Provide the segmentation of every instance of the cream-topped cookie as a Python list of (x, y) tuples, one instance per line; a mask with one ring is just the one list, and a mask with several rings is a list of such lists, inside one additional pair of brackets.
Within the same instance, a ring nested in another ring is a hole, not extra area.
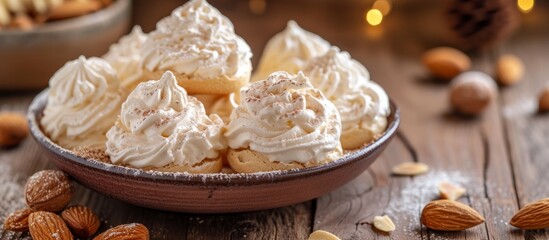
[(170, 15), (157, 23), (157, 29), (150, 33), (148, 39), (145, 43), (142, 50), (143, 61), (142, 66), (146, 74), (152, 79), (158, 79), (165, 71), (169, 70), (173, 72), (177, 79), (179, 84), (185, 88), (189, 94), (227, 94), (237, 91), (250, 80), (251, 68), (251, 60), (252, 54), (250, 48), (246, 42), (234, 32), (234, 27), (230, 20), (204, 0), (192, 0), (174, 10)]
[(323, 54), (328, 51), (331, 45), (319, 36), (303, 29), (294, 21), (292, 20), (287, 23), (287, 27), (281, 32), (277, 34), (270, 39), (265, 47), (259, 63), (258, 68), (252, 77), (252, 81), (262, 80), (267, 78), (271, 73), (278, 71), (285, 71), (292, 74), (295, 74), (302, 69), (306, 62), (312, 58)]
[(118, 114), (122, 100), (122, 96), (115, 70), (105, 60), (93, 57), (88, 59), (81, 55), (77, 60), (70, 61), (55, 73), (49, 82), (49, 91), (48, 100), (41, 123), (43, 129), (51, 139), (63, 147), (70, 149), (80, 147), (103, 148), (106, 140), (105, 134), (114, 123)]
[(240, 91), (240, 104), (232, 112), (225, 136), (227, 137), (229, 146), (228, 159), (230, 165), (236, 172), (249, 172), (266, 171), (299, 168), (318, 165), (338, 159), (342, 156), (341, 146), (339, 140), (341, 132), (341, 124), (339, 115), (334, 105), (319, 91), (310, 84), (308, 78), (301, 73), (294, 75), (284, 72), (275, 72), (265, 80), (254, 82)]
[(352, 59), (348, 53), (339, 51), (337, 47), (332, 47), (326, 54), (312, 59), (306, 64), (303, 71), (309, 78), (313, 86), (321, 90), (330, 101), (332, 101), (337, 108), (341, 118), (343, 133), (342, 131), (341, 142), (344, 149), (356, 149), (372, 141), (387, 128), (387, 118), (390, 114), (389, 99), (384, 90), (377, 84), (369, 79), (369, 74), (366, 68), (356, 60)]
[(203, 105), (195, 98), (187, 95), (185, 89), (179, 86), (174, 75), (169, 71), (164, 74), (160, 80), (152, 80), (139, 84), (122, 105), (120, 115), (115, 124), (107, 134), (106, 152), (110, 157), (112, 163), (120, 165), (127, 165), (138, 168), (162, 171), (172, 171), (200, 173), (220, 172), (222, 163), (219, 153), (225, 146), (222, 134), (223, 121), (216, 115), (206, 115)]
[(117, 75), (120, 81), (120, 85), (128, 92), (130, 92), (140, 83), (147, 80), (143, 73), (141, 66), (141, 50), (143, 43), (147, 40), (147, 35), (143, 33), (140, 26), (134, 26), (131, 33), (121, 38), (118, 43), (111, 45), (108, 53), (102, 57), (109, 62), (113, 68), (117, 71)]

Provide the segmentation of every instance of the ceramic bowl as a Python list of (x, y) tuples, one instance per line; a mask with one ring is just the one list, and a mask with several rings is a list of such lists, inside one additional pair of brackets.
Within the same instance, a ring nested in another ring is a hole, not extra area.
[(45, 90), (34, 99), (29, 108), (28, 117), (31, 134), (42, 148), (45, 156), (60, 169), (66, 172), (81, 184), (104, 194), (131, 204), (161, 210), (197, 213), (220, 213), (243, 212), (276, 208), (306, 201), (319, 197), (343, 185), (356, 177), (369, 167), (380, 155), (395, 134), (399, 125), (400, 118), (398, 109), (392, 102), (388, 128), (376, 141), (333, 162), (320, 166), (297, 170), (269, 172), (248, 174), (208, 174), (164, 173), (135, 169), (107, 164), (92, 160), (86, 160), (59, 146), (50, 140), (41, 129), (39, 124), (47, 99), (48, 90)]
[(69, 60), (77, 59), (81, 54), (87, 57), (104, 55), (112, 43), (117, 42), (119, 38), (128, 32), (131, 19), (131, 0), (116, 0), (109, 6), (96, 12), (82, 16), (54, 22), (50, 22), (27, 31), (17, 29), (0, 31), (0, 90), (11, 90), (44, 89), (48, 84), (48, 79)]

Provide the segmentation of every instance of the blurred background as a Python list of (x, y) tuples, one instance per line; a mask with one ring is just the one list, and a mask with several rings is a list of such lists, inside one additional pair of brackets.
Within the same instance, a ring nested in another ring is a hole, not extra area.
[[(453, 46), (469, 52), (481, 51), (493, 48), (510, 37), (519, 34), (549, 34), (549, 30), (540, 32), (549, 22), (549, 1), (519, 0), (309, 0), (210, 0), (211, 4), (217, 8), (233, 22), (237, 33), (249, 43), (254, 54), (253, 62), (255, 67), (267, 41), (276, 33), (284, 29), (288, 20), (294, 19), (305, 29), (317, 34), (344, 50), (351, 51), (352, 55), (367, 66), (370, 60), (367, 53), (361, 53), (362, 49), (371, 49), (378, 45), (389, 45), (391, 49), (401, 55), (416, 56), (428, 48), (443, 45)], [(39, 89), (46, 87), (50, 76), (67, 61), (81, 56), (100, 56), (107, 52), (109, 46), (130, 30), (132, 25), (141, 25), (145, 33), (154, 30), (156, 22), (186, 1), (178, 0), (161, 0), (157, 1), (143, 0), (88, 0), (102, 3), (76, 16), (53, 17), (45, 14), (41, 15), (36, 8), (27, 13), (10, 10), (6, 0), (0, 8), (0, 23), (2, 19), (2, 7), (8, 10), (8, 23), (0, 26), (0, 91)]]

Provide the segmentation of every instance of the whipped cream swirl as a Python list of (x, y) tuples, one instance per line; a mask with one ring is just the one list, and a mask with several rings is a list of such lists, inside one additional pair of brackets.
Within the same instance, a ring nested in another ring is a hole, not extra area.
[(224, 16), (216, 9), (204, 0), (192, 0), (173, 11), (170, 15), (157, 23), (157, 29), (149, 34), (149, 38), (145, 43), (142, 50), (143, 60), (143, 67), (150, 72), (170, 70), (176, 74), (199, 80), (216, 79), (224, 77), (228, 79), (241, 78), (249, 78), (251, 70), (251, 50), (247, 43), (240, 37), (235, 34), (233, 25), (228, 18)]
[(174, 75), (169, 71), (164, 74), (160, 80), (153, 80), (139, 84), (123, 104), (120, 116), (114, 125), (107, 134), (107, 153), (114, 164), (129, 165), (139, 168), (152, 167), (162, 167), (170, 164), (191, 167), (201, 163), (205, 159), (213, 159), (218, 157), (218, 151), (225, 148), (221, 133), (223, 122), (217, 115), (206, 116), (203, 105), (195, 98), (187, 95), (186, 90), (178, 86)]
[(312, 58), (323, 54), (329, 50), (330, 44), (319, 36), (303, 29), (294, 21), (292, 20), (287, 23), (286, 29), (272, 37), (267, 44), (264, 50), (258, 66), (258, 70), (254, 74), (251, 80), (255, 81), (264, 79), (272, 73), (278, 71), (285, 71), (292, 74), (295, 74), (302, 69), (306, 62)]
[(133, 90), (138, 84), (146, 79), (143, 75), (143, 72), (141, 66), (141, 48), (143, 44), (147, 39), (147, 35), (143, 33), (141, 27), (136, 25), (131, 32), (131, 33), (121, 38), (119, 42), (110, 46), (108, 53), (102, 57), (109, 62), (113, 68), (117, 71), (117, 75), (120, 81), (120, 85), (129, 92)]
[(341, 118), (344, 133), (354, 128), (370, 129), (375, 133), (379, 133), (385, 130), (386, 124), (386, 119), (390, 112), (389, 101), (388, 97), (384, 90), (377, 84), (369, 79), (369, 74), (366, 68), (356, 60), (352, 59), (347, 52), (340, 52), (338, 48), (332, 47), (326, 54), (312, 59), (306, 64), (303, 71), (309, 77), (311, 84), (322, 91), (328, 99), (334, 103), (337, 108)]
[(53, 75), (49, 82), (50, 89), (47, 104), (44, 110), (44, 116), (41, 120), (41, 125), (51, 139), (67, 149), (73, 149), (79, 147), (94, 147), (103, 148), (106, 140), (105, 134), (114, 123), (118, 114), (122, 100), (118, 81), (115, 70), (105, 60), (98, 58), (86, 58), (81, 55), (78, 59), (67, 63)]
[(321, 163), (338, 159), (341, 155), (341, 148), (339, 140), (341, 132), (341, 123), (335, 106), (323, 96), (319, 90), (313, 88), (308, 79), (301, 72), (296, 75), (292, 75), (285, 72), (275, 72), (269, 76), (267, 80), (258, 81), (242, 89), (240, 95), (240, 105), (233, 110), (225, 135), (228, 139), (229, 147), (233, 149), (246, 148), (267, 156), (269, 160), (287, 163), (294, 161), (304, 163)]

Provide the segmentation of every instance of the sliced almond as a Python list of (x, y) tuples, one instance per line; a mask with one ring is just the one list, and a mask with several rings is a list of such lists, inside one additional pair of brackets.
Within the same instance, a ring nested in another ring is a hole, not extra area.
[(549, 228), (549, 198), (545, 198), (529, 204), (525, 206), (516, 213), (511, 220), (510, 224), (518, 228), (529, 230)]
[(395, 224), (392, 221), (387, 215), (383, 215), (385, 216), (375, 216), (373, 222), (373, 224), (375, 228), (384, 232), (391, 232), (395, 230), (396, 228)]
[(393, 167), (392, 172), (392, 173), (396, 175), (409, 176), (413, 176), (422, 174), (426, 173), (429, 169), (428, 165), (427, 165), (423, 163), (409, 162), (405, 162)]
[(454, 201), (460, 198), (466, 191), (466, 189), (460, 186), (453, 184), (449, 182), (443, 182), (438, 185), (441, 200), (442, 199), (446, 199)]
[(308, 240), (341, 240), (340, 238), (329, 232), (322, 230), (317, 230), (310, 234)]
[(456, 201), (446, 200), (436, 200), (427, 204), (422, 211), (421, 219), (421, 223), (427, 227), (434, 230), (451, 231), (456, 231), (468, 229), (484, 222), (484, 218), (476, 211), (472, 208), (466, 205)]

